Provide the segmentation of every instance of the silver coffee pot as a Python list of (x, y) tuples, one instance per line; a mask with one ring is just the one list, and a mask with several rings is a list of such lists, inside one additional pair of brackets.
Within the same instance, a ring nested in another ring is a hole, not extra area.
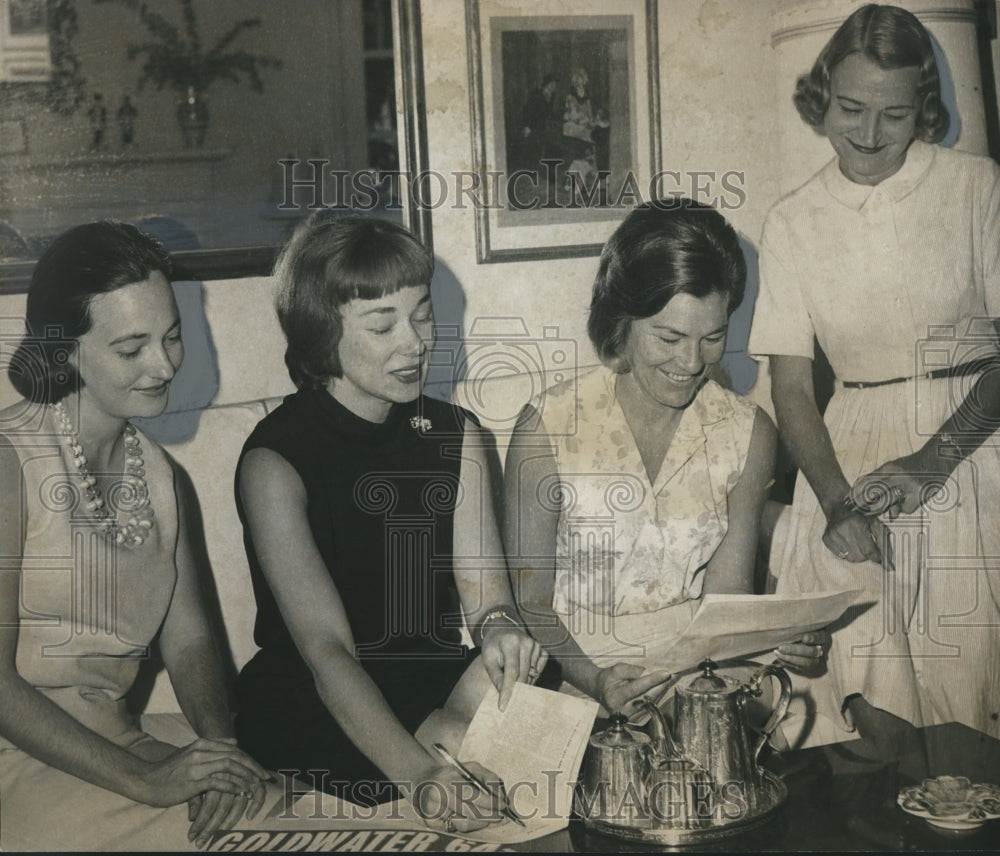
[[(678, 686), (673, 697), (673, 736), (684, 755), (706, 770), (715, 785), (715, 814), (720, 821), (735, 820), (747, 813), (755, 815), (762, 806), (761, 788), (769, 784), (759, 763), (759, 755), (768, 738), (786, 714), (791, 694), (791, 684), (788, 674), (782, 667), (773, 664), (757, 668), (745, 682), (716, 673), (717, 665), (709, 659), (698, 665), (702, 672), (686, 684)], [(780, 690), (778, 697), (771, 703), (771, 713), (763, 727), (756, 735), (750, 723), (748, 702), (763, 695), (763, 683), (769, 676), (777, 680)]]

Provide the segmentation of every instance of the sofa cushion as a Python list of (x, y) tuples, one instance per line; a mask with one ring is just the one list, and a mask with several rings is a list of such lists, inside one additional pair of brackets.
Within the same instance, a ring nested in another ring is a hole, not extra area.
[(282, 396), (293, 392), (294, 388), (284, 363), (285, 342), (273, 304), (273, 285), (269, 276), (236, 280), (214, 281), (206, 286), (204, 307), (219, 369), (219, 388), (212, 405), (234, 404)]
[[(209, 607), (215, 619), (223, 624), (225, 652), (229, 666), (238, 671), (258, 650), (252, 638), (256, 609), (234, 496), (234, 473), (243, 442), (266, 412), (263, 402), (209, 408), (201, 412), (197, 431), (189, 441), (165, 446), (183, 469), (195, 491), (197, 507), (192, 510), (200, 522), (191, 533), (197, 555), (205, 556), (212, 572), (205, 580)], [(160, 673), (144, 710), (151, 713), (178, 710), (166, 673)]]

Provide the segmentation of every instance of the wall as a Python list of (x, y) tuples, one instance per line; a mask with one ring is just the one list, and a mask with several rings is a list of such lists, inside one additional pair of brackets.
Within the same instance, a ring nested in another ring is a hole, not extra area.
[[(991, 53), (994, 76), (1000, 79), (1000, 39), (994, 38), (991, 43)], [(996, 0), (995, 5), (995, 20), (1000, 21), (1000, 0)], [(998, 113), (1000, 113), (1000, 86), (998, 86), (995, 93), (997, 97), (997, 105)]]

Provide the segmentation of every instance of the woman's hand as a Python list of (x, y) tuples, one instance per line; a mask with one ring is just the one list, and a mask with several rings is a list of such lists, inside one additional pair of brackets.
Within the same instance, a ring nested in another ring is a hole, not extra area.
[(610, 713), (621, 713), (630, 717), (639, 712), (642, 699), (652, 690), (666, 683), (671, 677), (671, 673), (664, 671), (645, 672), (644, 668), (638, 665), (619, 662), (611, 666), (601, 669), (597, 679), (597, 698)]
[(867, 517), (859, 510), (843, 502), (829, 518), (823, 537), (824, 545), (840, 559), (854, 563), (869, 561), (882, 564), (881, 544), (886, 543), (887, 534), (884, 526), (876, 519)]
[(411, 802), (426, 824), (433, 829), (447, 833), (468, 832), (505, 820), (501, 813), (508, 803), (502, 782), (497, 775), (476, 762), (467, 762), (465, 766), (491, 790), (491, 795), (484, 794), (473, 784), (465, 780), (455, 768), (449, 765), (437, 765), (428, 769), (413, 791)]
[(911, 514), (943, 488), (949, 474), (929, 465), (919, 452), (887, 462), (877, 469), (857, 479), (851, 489), (852, 502), (874, 516), (888, 513), (890, 520), (894, 520), (900, 513)]
[[(149, 805), (165, 807), (187, 802), (193, 797), (211, 790), (236, 796), (245, 792), (255, 793), (263, 780), (271, 779), (271, 774), (246, 754), (227, 742), (200, 737), (188, 746), (177, 750), (160, 761), (152, 762), (141, 783), (139, 800)], [(264, 797), (262, 790), (258, 797), (262, 803)]]
[(263, 807), (266, 794), (266, 785), (261, 780), (252, 791), (246, 791), (236, 794), (211, 790), (193, 797), (188, 802), (188, 818), (191, 823), (188, 834), (188, 841), (194, 841), (199, 848), (204, 846), (216, 831), (230, 829), (244, 816), (249, 820), (253, 819)]
[(500, 694), (499, 708), (504, 711), (517, 682), (533, 683), (538, 678), (548, 659), (548, 655), (542, 646), (522, 629), (518, 627), (498, 625), (494, 623), (485, 627), (481, 647), (483, 664), (491, 681)]
[(805, 633), (800, 639), (779, 646), (775, 653), (780, 664), (791, 671), (811, 677), (821, 674), (825, 668), (826, 656), (832, 643), (831, 634), (825, 629)]

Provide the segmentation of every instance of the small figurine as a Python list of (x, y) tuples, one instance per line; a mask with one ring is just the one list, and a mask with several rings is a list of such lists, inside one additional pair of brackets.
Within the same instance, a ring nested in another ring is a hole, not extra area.
[(92, 134), (91, 148), (95, 150), (99, 149), (103, 146), (104, 136), (107, 124), (107, 110), (103, 102), (103, 96), (99, 93), (95, 93), (93, 97), (93, 102), (87, 113)]
[(121, 105), (118, 110), (116, 116), (120, 131), (121, 144), (124, 148), (132, 145), (134, 140), (134, 126), (138, 111), (131, 102), (129, 95), (125, 95)]

